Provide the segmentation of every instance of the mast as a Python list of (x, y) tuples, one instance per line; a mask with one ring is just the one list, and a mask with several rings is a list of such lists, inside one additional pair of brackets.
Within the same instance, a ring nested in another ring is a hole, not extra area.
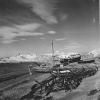
[(53, 39), (52, 42), (52, 57), (54, 57), (54, 48)]
[(52, 41), (52, 61), (54, 67), (54, 48), (53, 39)]

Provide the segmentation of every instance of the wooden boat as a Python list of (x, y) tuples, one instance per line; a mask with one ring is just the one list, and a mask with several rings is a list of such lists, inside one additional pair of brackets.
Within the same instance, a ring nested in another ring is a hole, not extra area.
[(50, 73), (51, 69), (50, 71), (50, 68), (46, 68), (36, 67), (37, 68), (32, 68), (32, 71), (34, 71), (38, 73)]
[(96, 61), (93, 59), (86, 59), (78, 61), (79, 64), (91, 63), (94, 63)]

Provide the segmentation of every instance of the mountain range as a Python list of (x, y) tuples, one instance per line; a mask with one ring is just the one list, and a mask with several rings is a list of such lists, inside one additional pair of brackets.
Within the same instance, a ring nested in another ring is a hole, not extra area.
[(5, 57), (0, 58), (0, 62), (24, 62), (35, 61), (36, 55), (34, 54), (18, 54), (17, 56)]
[[(2, 57), (0, 58), (0, 62), (5, 62), (3, 63), (10, 62), (26, 62), (33, 61), (46, 62), (51, 62), (52, 60), (52, 55), (50, 54), (46, 54), (38, 56), (34, 54), (17, 54), (19, 55), (8, 57)], [(100, 54), (100, 49), (96, 49), (98, 50), (93, 50), (87, 53), (81, 54), (83, 58), (87, 58), (98, 57)], [(70, 56), (71, 55), (75, 55), (78, 53), (70, 53), (66, 54), (62, 53), (64, 54), (61, 53), (54, 55), (59, 58), (65, 58), (66, 56), (66, 58)]]

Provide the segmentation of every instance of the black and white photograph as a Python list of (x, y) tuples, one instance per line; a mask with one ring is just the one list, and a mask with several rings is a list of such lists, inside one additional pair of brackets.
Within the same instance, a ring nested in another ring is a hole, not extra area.
[(100, 100), (100, 58), (100, 28), (99, 30), (100, 24), (100, 7), (99, 9), (100, 4), (99, 0), (0, 0), (0, 100)]

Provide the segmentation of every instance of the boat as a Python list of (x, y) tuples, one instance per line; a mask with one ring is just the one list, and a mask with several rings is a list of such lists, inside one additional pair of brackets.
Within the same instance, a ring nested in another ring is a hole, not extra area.
[(45, 67), (36, 67), (32, 68), (32, 71), (34, 71), (38, 73), (50, 73), (51, 69), (52, 68), (48, 68), (47, 66)]
[(52, 42), (52, 64), (46, 63), (48, 64), (44, 63), (46, 64), (42, 64), (38, 66), (32, 68), (32, 71), (34, 71), (38, 73), (51, 73), (53, 66), (55, 66), (55, 64), (54, 57), (55, 59), (54, 53), (53, 40)]
[[(47, 63), (44, 63), (39, 65), (35, 67), (32, 67), (32, 70), (30, 70), (38, 73), (50, 73), (54, 72), (55, 74), (55, 71), (58, 71), (62, 73), (65, 73), (69, 71), (70, 68), (70, 70), (75, 69), (69, 64), (77, 62), (78, 64), (85, 63), (89, 63), (94, 62), (93, 58), (92, 60), (81, 60), (81, 55), (79, 54), (75, 54), (71, 55), (67, 58), (59, 59), (60, 60), (56, 59), (56, 55), (55, 57), (54, 52), (53, 40), (52, 42), (52, 63), (51, 64)], [(76, 68), (78, 67), (74, 65)]]
[(86, 59), (78, 61), (79, 64), (91, 63), (95, 63), (95, 59)]
[(73, 54), (75, 55), (71, 55), (67, 58), (64, 58), (60, 60), (60, 64), (61, 63), (65, 66), (71, 63), (78, 62), (81, 60), (81, 55), (79, 54)]

